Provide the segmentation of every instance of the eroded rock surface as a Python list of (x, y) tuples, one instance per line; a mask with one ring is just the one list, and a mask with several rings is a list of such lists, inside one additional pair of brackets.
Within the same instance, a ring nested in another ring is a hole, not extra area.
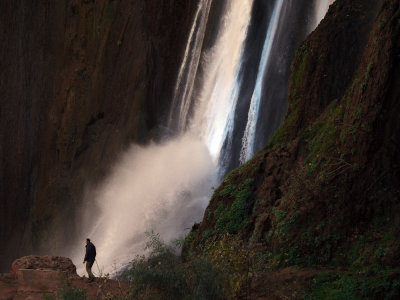
[(77, 275), (75, 266), (69, 258), (62, 257), (56, 256), (36, 256), (30, 255), (32, 256), (25, 256), (15, 260), (12, 265), (11, 269), (11, 273), (16, 276), (19, 270), (24, 269), (47, 270), (58, 271), (62, 271), (68, 274), (73, 275)]

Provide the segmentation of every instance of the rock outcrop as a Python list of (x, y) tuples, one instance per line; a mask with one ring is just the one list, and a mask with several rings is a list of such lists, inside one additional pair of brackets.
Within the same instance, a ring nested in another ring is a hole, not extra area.
[(144, 143), (158, 133), (157, 121), (168, 105), (166, 101), (173, 90), (174, 82), (187, 39), (188, 30), (198, 1), (158, 0), (104, 0), (42, 1), (38, 3), (24, 1), (0, 1), (0, 27), (2, 31), (0, 38), (0, 59), (2, 63), (0, 78), (1, 107), (0, 112), (0, 260), (0, 268), (5, 270), (12, 260), (27, 253), (38, 252), (38, 247), (49, 238), (49, 226), (59, 219), (70, 220), (70, 224), (63, 224), (62, 234), (57, 234), (50, 246), (64, 244), (75, 234), (74, 209), (78, 208), (88, 178), (94, 183), (101, 179), (116, 156), (132, 142)]
[(15, 277), (18, 271), (19, 270), (24, 269), (45, 270), (62, 271), (69, 275), (76, 275), (76, 267), (69, 258), (62, 257), (56, 256), (24, 256), (24, 257), (17, 259), (12, 263), (11, 272)]
[(26, 256), (14, 261), (12, 265), (11, 273), (4, 274), (0, 274), (0, 300), (20, 300), (24, 299), (35, 300), (43, 300), (45, 296), (54, 300), (59, 293), (65, 293), (69, 290), (86, 294), (90, 299), (103, 299), (107, 296), (108, 297), (124, 298), (128, 292), (127, 286), (123, 283), (105, 278), (96, 278), (94, 282), (89, 282), (87, 278), (79, 277), (76, 272), (76, 268), (70, 259), (62, 257), (48, 256)]

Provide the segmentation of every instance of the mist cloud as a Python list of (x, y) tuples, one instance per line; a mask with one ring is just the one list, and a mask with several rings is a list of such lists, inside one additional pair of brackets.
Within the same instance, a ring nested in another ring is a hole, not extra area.
[[(155, 144), (145, 147), (134, 145), (124, 153), (113, 169), (110, 175), (102, 185), (89, 193), (94, 199), (85, 211), (83, 218), (89, 221), (84, 227), (87, 236), (91, 238), (97, 249), (97, 260), (105, 272), (113, 272), (113, 268), (118, 268), (129, 261), (143, 249), (144, 233), (150, 230), (160, 233), (164, 240), (170, 241), (184, 235), (185, 229), (191, 226), (196, 221), (200, 221), (211, 194), (211, 189), (216, 180), (216, 167), (205, 144), (199, 139), (187, 134), (180, 137), (161, 144)], [(81, 243), (73, 255), (75, 263), (80, 266), (83, 249)], [(83, 273), (83, 269), (79, 269), (79, 273)]]

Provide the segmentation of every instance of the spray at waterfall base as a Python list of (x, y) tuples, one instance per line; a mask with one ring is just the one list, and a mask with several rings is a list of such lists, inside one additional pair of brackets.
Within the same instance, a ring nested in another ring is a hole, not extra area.
[[(262, 145), (267, 136), (259, 136), (259, 116), (267, 97), (272, 97), (281, 107), (278, 114), (275, 110), (269, 112), (276, 115), (273, 122), (267, 118), (265, 122), (272, 124), (269, 135), (280, 124), (286, 105), (286, 91), (276, 98), (265, 91), (276, 77), (273, 72), (272, 56), (278, 55), (281, 51), (279, 47), (288, 17), (297, 9), (291, 3), (277, 0), (268, 13), (269, 19), (263, 35), (263, 47), (259, 50), (258, 73), (252, 85), (243, 80), (248, 59), (246, 51), (251, 42), (248, 38), (251, 27), (252, 12), (254, 1), (229, 1), (225, 6), (215, 44), (204, 50), (203, 43), (210, 7), (210, 1), (200, 1), (178, 76), (170, 117), (169, 127), (179, 135), (166, 142), (145, 147), (133, 146), (124, 153), (107, 180), (98, 186), (89, 188), (84, 216), (83, 232), (92, 239), (98, 249), (98, 260), (104, 273), (112, 273), (125, 265), (138, 253), (142, 253), (145, 241), (144, 232), (151, 230), (159, 232), (164, 240), (171, 241), (185, 234), (185, 229), (201, 219), (211, 195), (212, 188), (228, 169), (248, 160), (259, 148), (253, 141), (259, 141)], [(248, 115), (247, 120), (241, 130), (236, 124), (239, 108)], [(243, 90), (253, 87), (251, 99), (244, 108), (241, 103)], [(81, 261), (82, 248), (77, 246), (72, 256), (75, 262)], [(315, 5), (309, 14), (321, 16), (321, 5)], [(291, 62), (287, 61), (285, 66), (288, 72)], [(288, 88), (284, 84), (281, 89)]]

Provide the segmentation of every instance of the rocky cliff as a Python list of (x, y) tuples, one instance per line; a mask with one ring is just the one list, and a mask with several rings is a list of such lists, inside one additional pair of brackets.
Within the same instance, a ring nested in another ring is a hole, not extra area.
[[(289, 108), (283, 124), (266, 147), (247, 163), (229, 174), (215, 192), (200, 224), (194, 227), (186, 240), (184, 255), (207, 253), (223, 256), (225, 250), (234, 249), (239, 244), (247, 248), (246, 256), (250, 256), (263, 266), (253, 282), (253, 292), (258, 290), (260, 297), (265, 294), (267, 283), (273, 285), (288, 273), (283, 268), (295, 266), (304, 272), (310, 268), (320, 270), (315, 273), (302, 273), (297, 279), (309, 277), (309, 285), (295, 288), (296, 276), (292, 277), (291, 288), (282, 284), (269, 294), (271, 298), (303, 298), (305, 291), (300, 289), (308, 286), (311, 299), (364, 299), (384, 296), (395, 299), (399, 294), (399, 277), (398, 260), (400, 256), (399, 232), (400, 166), (400, 122), (397, 116), (400, 112), (400, 56), (400, 5), (398, 0), (375, 1), (371, 0), (355, 1), (337, 0), (319, 26), (299, 48), (293, 61), (289, 92)], [(233, 251), (228, 261), (240, 260), (240, 251)]]
[(49, 238), (48, 228), (50, 224), (67, 215), (71, 224), (63, 224), (63, 234), (56, 237), (54, 244), (67, 240), (74, 231), (74, 209), (79, 208), (82, 194), (88, 178), (94, 183), (103, 176), (109, 164), (124, 147), (132, 141), (143, 143), (156, 135), (158, 131), (155, 125), (168, 104), (164, 99), (169, 99), (186, 41), (188, 31), (197, 1), (127, 1), (123, 0), (47, 1), (1, 1), (0, 6), (0, 18), (1, 36), (0, 59), (2, 63), (0, 75), (1, 114), (0, 121), (0, 245), (0, 266), (6, 269), (11, 259), (29, 250), (33, 250)]
[[(337, 0), (319, 26), (298, 49), (293, 62), (289, 91), (289, 108), (283, 124), (265, 148), (246, 164), (231, 172), (216, 190), (200, 224), (195, 225), (185, 241), (184, 259), (207, 253), (216, 267), (232, 266), (229, 296), (259, 299), (285, 299), (289, 298), (336, 299), (399, 298), (400, 270), (398, 266), (400, 255), (399, 231), (400, 165), (400, 77), (400, 0)], [(158, 133), (157, 123), (166, 107), (185, 42), (188, 27), (196, 5), (195, 1), (129, 1), (125, 0), (43, 1), (39, 4), (21, 0), (0, 2), (1, 58), (0, 177), (0, 267), (7, 268), (12, 258), (28, 251), (36, 250), (49, 239), (48, 225), (57, 223), (58, 218), (71, 220), (69, 224), (63, 224), (63, 234), (53, 238), (53, 244), (64, 244), (76, 230), (74, 215), (88, 178), (94, 182), (102, 178), (117, 154), (132, 141), (144, 143)], [(3, 275), (0, 279), (11, 286), (10, 294), (18, 292), (15, 276)]]

